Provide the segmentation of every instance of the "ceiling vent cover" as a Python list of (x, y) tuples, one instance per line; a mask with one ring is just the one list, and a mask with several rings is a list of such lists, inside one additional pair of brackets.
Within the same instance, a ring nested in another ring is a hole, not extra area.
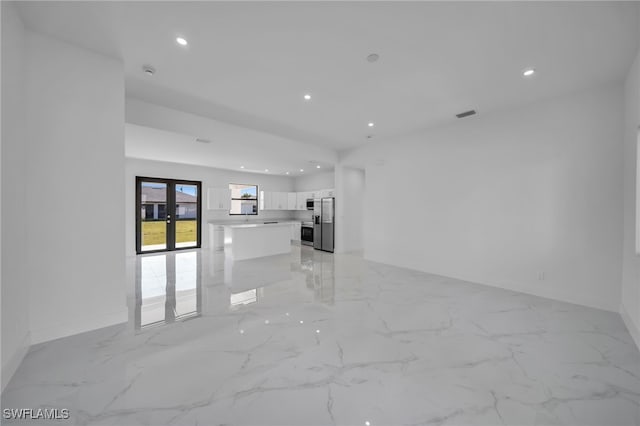
[(456, 115), (457, 118), (463, 118), (477, 114), (475, 110), (470, 110), (468, 111), (467, 111), (457, 114)]
[(211, 141), (207, 139), (201, 138), (196, 138), (195, 140), (196, 142), (205, 143), (210, 143)]

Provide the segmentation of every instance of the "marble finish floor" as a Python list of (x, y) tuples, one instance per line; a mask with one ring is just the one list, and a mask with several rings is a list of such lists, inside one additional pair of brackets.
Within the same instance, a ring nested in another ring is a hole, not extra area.
[[(2, 408), (69, 408), (71, 419), (51, 424), (134, 425), (640, 425), (640, 354), (617, 314), (366, 261), (355, 255), (334, 255), (295, 245), (291, 254), (241, 262), (225, 261), (224, 254), (197, 250), (164, 255), (141, 255), (131, 265), (130, 323), (33, 346), (2, 396)], [(47, 424), (47, 421), (6, 421), (2, 424)]]

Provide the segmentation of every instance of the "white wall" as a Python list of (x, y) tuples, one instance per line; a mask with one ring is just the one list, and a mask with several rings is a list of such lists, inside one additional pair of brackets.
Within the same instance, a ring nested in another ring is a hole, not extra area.
[(623, 101), (621, 84), (598, 88), (498, 113), (476, 116), (446, 127), (437, 128), (405, 141), (389, 141), (368, 146), (346, 155), (343, 164), (366, 164), (365, 231), (365, 258), (373, 260), (600, 308), (617, 311), (619, 306), (622, 253), (622, 133)]
[[(204, 225), (211, 220), (245, 220), (240, 216), (231, 216), (227, 211), (213, 210), (207, 210), (207, 191), (208, 187), (219, 188), (228, 188), (229, 183), (248, 184), (257, 184), (259, 191), (293, 191), (293, 179), (285, 176), (273, 176), (264, 174), (250, 173), (183, 164), (126, 158), (126, 197), (125, 208), (126, 252), (128, 256), (135, 255), (135, 176), (167, 178), (172, 179), (181, 179), (201, 181), (204, 195), (202, 202), (203, 213), (202, 248), (208, 248), (208, 231)], [(250, 220), (257, 220), (281, 218), (293, 218), (292, 212), (286, 211), (264, 211), (260, 210), (257, 216), (249, 216)]]
[(1, 5), (2, 21), (2, 143), (1, 149), (2, 169), (2, 211), (1, 243), (2, 249), (1, 287), (2, 347), (2, 390), (4, 388), (19, 365), (29, 346), (29, 297), (26, 274), (27, 270), (26, 255), (26, 224), (23, 218), (26, 211), (26, 175), (25, 170), (26, 158), (24, 133), (25, 129), (24, 104), (24, 28), (13, 5), (3, 1)]
[(294, 177), (294, 190), (300, 192), (334, 188), (335, 184), (334, 177), (334, 170), (329, 170), (327, 171), (317, 172), (310, 174), (298, 176)]
[(124, 79), (123, 63), (50, 38), (27, 31), (26, 103), (27, 113), (27, 207), (21, 219), (27, 225), (28, 275), (30, 286), (30, 326), (33, 344), (126, 321), (125, 273), (122, 205), (124, 201)]
[(640, 123), (640, 51), (639, 51), (625, 81), (624, 92), (624, 103), (625, 107), (624, 120), (624, 226), (621, 313), (631, 333), (634, 337), (638, 346), (640, 346), (640, 258), (635, 252), (637, 219), (636, 202), (638, 188), (636, 187), (637, 153), (637, 139)]
[(344, 252), (359, 251), (363, 249), (364, 209), (365, 179), (365, 174), (364, 170), (347, 167), (344, 167), (341, 178), (340, 193), (338, 200), (345, 207), (339, 213), (336, 226), (342, 229), (337, 233), (342, 240), (338, 246), (339, 252)]

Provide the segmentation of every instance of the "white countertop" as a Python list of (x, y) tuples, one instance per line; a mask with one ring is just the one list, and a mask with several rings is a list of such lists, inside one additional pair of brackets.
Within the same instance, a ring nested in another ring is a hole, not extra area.
[(285, 226), (289, 227), (293, 223), (297, 223), (292, 221), (287, 222), (267, 223), (253, 223), (233, 224), (229, 224), (221, 225), (226, 228), (235, 229), (254, 228), (271, 227)]
[(212, 220), (207, 223), (212, 225), (223, 226), (246, 225), (264, 225), (264, 222), (277, 222), (277, 224), (289, 224), (287, 225), (296, 224), (300, 224), (304, 221), (298, 220), (288, 219), (284, 219), (280, 220), (276, 219), (271, 220), (269, 219), (262, 220), (250, 220), (252, 221), (238, 220), (225, 221), (219, 220)]

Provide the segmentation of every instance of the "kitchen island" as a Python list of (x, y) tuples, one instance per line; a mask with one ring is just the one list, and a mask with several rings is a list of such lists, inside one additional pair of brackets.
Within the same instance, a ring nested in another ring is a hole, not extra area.
[(278, 223), (238, 224), (224, 225), (225, 254), (234, 260), (242, 260), (287, 253), (291, 252), (291, 222), (280, 222)]

